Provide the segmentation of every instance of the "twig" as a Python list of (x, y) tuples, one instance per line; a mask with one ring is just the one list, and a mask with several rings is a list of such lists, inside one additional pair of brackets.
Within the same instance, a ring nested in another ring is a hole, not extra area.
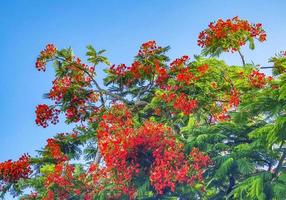
[(238, 52), (241, 58), (243, 65), (244, 67), (246, 65), (244, 57), (239, 49)]

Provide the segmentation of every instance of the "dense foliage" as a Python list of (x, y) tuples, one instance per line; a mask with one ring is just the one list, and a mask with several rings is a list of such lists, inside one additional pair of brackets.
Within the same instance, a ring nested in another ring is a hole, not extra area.
[[(61, 133), (47, 140), (46, 146), (38, 152), (38, 156), (32, 157), (25, 154), (17, 161), (6, 161), (0, 164), (0, 189), (3, 198), (8, 191), (24, 200), (41, 199), (82, 199), (86, 200), (97, 199), (235, 199), (264, 200), (268, 199), (281, 200), (286, 197), (286, 117), (285, 113), (286, 97), (286, 52), (280, 52), (269, 60), (273, 65), (273, 77), (265, 75), (257, 65), (247, 63), (240, 49), (248, 42), (254, 50), (254, 38), (261, 42), (266, 41), (266, 34), (261, 24), (252, 24), (237, 17), (211, 23), (208, 28), (199, 34), (198, 45), (203, 48), (202, 55), (197, 55), (192, 59), (186, 55), (171, 61), (166, 54), (170, 47), (160, 47), (154, 40), (142, 44), (131, 65), (120, 64), (113, 66), (103, 54), (105, 50), (96, 50), (91, 46), (87, 47), (87, 60), (89, 64), (84, 64), (81, 59), (75, 56), (70, 48), (58, 50), (54, 45), (48, 44), (36, 60), (36, 68), (40, 71), (46, 71), (46, 66), (52, 63), (55, 70), (55, 77), (50, 92), (44, 96), (53, 102), (51, 105), (41, 104), (36, 107), (36, 124), (45, 128), (62, 120), (74, 127), (72, 133)], [(223, 61), (213, 57), (229, 51), (238, 52), (243, 62), (243, 66), (229, 66)], [(96, 72), (103, 65), (107, 66), (105, 70), (104, 86), (98, 83)]]

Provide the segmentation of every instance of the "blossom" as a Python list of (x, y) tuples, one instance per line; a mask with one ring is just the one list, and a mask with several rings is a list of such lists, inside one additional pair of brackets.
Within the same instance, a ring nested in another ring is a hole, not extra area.
[(61, 148), (58, 140), (51, 138), (50, 137), (47, 141), (47, 143), (46, 147), (52, 158), (59, 162), (62, 162), (67, 160), (67, 156), (65, 156), (65, 155), (61, 150)]
[(56, 47), (52, 44), (47, 44), (45, 49), (41, 51), (40, 55), (37, 59), (36, 63), (36, 67), (38, 70), (39, 71), (45, 71), (46, 69), (46, 64), (47, 60), (52, 58), (56, 53), (57, 51)]
[(195, 77), (189, 70), (189, 68), (182, 68), (182, 70), (181, 68), (176, 76), (177, 81), (183, 83), (184, 83), (188, 85), (192, 82), (191, 81), (195, 79)]
[(225, 51), (230, 51), (234, 52), (239, 50), (241, 46), (245, 45), (247, 41), (251, 40), (251, 38), (255, 38), (262, 42), (266, 41), (266, 34), (262, 27), (261, 23), (253, 24), (250, 23), (246, 20), (239, 19), (238, 17), (233, 17), (235, 18), (224, 20), (219, 18), (215, 23), (213, 22), (209, 24), (209, 27), (200, 33), (198, 39), (198, 46), (203, 48), (207, 48), (212, 54), (216, 52), (218, 48), (222, 48), (224, 52)]
[(176, 111), (183, 112), (184, 115), (188, 115), (192, 113), (198, 106), (198, 101), (190, 98), (184, 93), (182, 93), (176, 94), (172, 92), (170, 93), (165, 93), (160, 96), (161, 99), (167, 103), (171, 103)]
[(236, 89), (232, 89), (234, 90), (231, 90), (231, 96), (229, 102), (230, 106), (233, 107), (231, 106), (237, 107), (238, 106), (240, 102), (238, 92)]
[[(188, 159), (184, 153), (184, 148), (183, 144), (176, 140), (175, 136), (171, 128), (159, 123), (148, 121), (144, 122), (142, 126), (135, 128), (132, 119), (132, 115), (124, 105), (115, 105), (108, 114), (103, 115), (97, 134), (99, 147), (106, 165), (103, 179), (106, 179), (106, 172), (108, 177), (115, 177), (111, 180), (115, 183), (115, 190), (123, 192), (133, 198), (134, 190), (132, 183), (133, 178), (140, 173), (150, 177), (151, 184), (158, 194), (163, 194), (165, 189), (169, 188), (174, 192), (177, 183), (189, 183), (193, 182), (190, 172), (190, 164)], [(95, 177), (96, 185), (103, 181), (101, 175), (96, 173), (98, 169), (96, 165), (91, 165), (89, 171), (97, 174)], [(202, 163), (195, 165), (200, 170), (207, 165), (206, 161)]]
[(47, 105), (45, 104), (41, 104), (37, 106), (36, 109), (35, 114), (36, 112), (36, 121), (35, 119), (36, 124), (45, 128), (48, 126), (48, 122), (52, 122), (50, 123), (54, 124), (58, 123), (58, 116), (60, 112), (58, 109), (51, 108)]
[(67, 76), (63, 76), (65, 77), (55, 79), (53, 82), (53, 86), (50, 92), (49, 93), (49, 98), (58, 102), (62, 99), (71, 86), (71, 78)]
[(30, 161), (30, 157), (28, 154), (24, 154), (16, 161), (9, 160), (4, 162), (0, 163), (0, 180), (2, 180), (7, 183), (14, 183), (18, 181), (19, 179), (24, 178), (22, 179), (27, 179), (31, 173)]
[(265, 74), (260, 72), (256, 70), (253, 70), (249, 76), (249, 80), (251, 85), (257, 88), (261, 88), (265, 86), (264, 85), (266, 84), (266, 78)]
[(159, 48), (154, 40), (151, 40), (142, 44), (138, 53), (139, 56), (146, 56), (154, 54), (156, 52), (162, 48), (160, 46)]
[(203, 76), (206, 72), (207, 70), (208, 72), (209, 66), (206, 64), (202, 64), (204, 65), (201, 65), (197, 67), (197, 71), (201, 73)]
[(175, 59), (173, 62), (172, 61), (170, 65), (172, 70), (172, 68), (179, 68), (183, 66), (189, 59), (189, 56), (185, 55), (180, 58)]

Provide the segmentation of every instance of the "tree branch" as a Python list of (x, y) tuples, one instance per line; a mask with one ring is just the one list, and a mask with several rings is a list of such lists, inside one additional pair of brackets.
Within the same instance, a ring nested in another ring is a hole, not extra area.
[[(277, 176), (279, 172), (281, 167), (282, 167), (284, 160), (285, 162), (286, 156), (286, 149), (285, 147), (282, 151), (282, 154), (277, 166), (274, 172), (274, 177), (275, 177)], [(284, 144), (284, 141), (283, 141), (280, 146), (280, 149), (282, 149)]]
[(244, 57), (239, 49), (238, 52), (241, 58), (243, 65), (244, 67), (246, 65)]

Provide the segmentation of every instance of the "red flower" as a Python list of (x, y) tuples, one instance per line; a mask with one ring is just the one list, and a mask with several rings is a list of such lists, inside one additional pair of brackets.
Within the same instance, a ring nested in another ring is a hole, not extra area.
[(189, 70), (189, 68), (182, 68), (182, 70), (181, 68), (176, 76), (176, 79), (180, 82), (184, 83), (188, 85), (192, 82), (190, 81), (196, 78), (195, 77)]
[(158, 47), (155, 41), (153, 40), (151, 41), (149, 41), (142, 44), (138, 53), (139, 56), (146, 56), (154, 54), (157, 50), (161, 49), (161, 47)]
[(209, 66), (206, 64), (204, 64), (198, 67), (197, 66), (198, 73), (199, 71), (202, 75), (206, 73), (207, 70), (208, 72)]
[[(114, 190), (128, 194), (132, 200), (134, 193), (134, 187), (132, 183), (133, 178), (140, 173), (150, 177), (151, 184), (158, 193), (162, 194), (167, 187), (174, 191), (177, 183), (189, 183), (193, 182), (190, 172), (190, 165), (189, 160), (185, 157), (184, 152), (183, 144), (176, 140), (175, 136), (171, 128), (164, 125), (147, 121), (140, 128), (135, 128), (132, 121), (132, 115), (124, 105), (115, 105), (108, 113), (103, 116), (97, 134), (98, 140), (98, 144), (106, 165), (100, 174), (98, 167), (94, 165), (90, 165), (89, 172), (95, 174), (94, 179), (95, 185), (100, 185), (100, 183), (113, 181), (115, 186)], [(193, 161), (194, 167), (198, 168), (200, 177), (203, 173), (202, 168), (206, 167), (207, 163), (206, 157), (201, 157), (205, 159), (196, 164), (197, 160)], [(198, 177), (197, 173), (192, 173)], [(112, 177), (111, 181), (108, 177)]]
[(263, 73), (258, 72), (260, 71), (254, 70), (253, 70), (249, 76), (249, 78), (251, 85), (257, 88), (261, 88), (265, 86), (266, 85), (266, 81), (265, 74)]
[(71, 86), (71, 78), (67, 76), (63, 76), (65, 77), (55, 79), (53, 82), (53, 86), (49, 94), (49, 98), (56, 101), (56, 103), (60, 101), (64, 96), (68, 90)]
[(22, 178), (26, 180), (31, 173), (31, 168), (29, 163), (30, 161), (30, 157), (28, 154), (24, 154), (18, 159), (20, 160), (14, 161), (14, 162), (10, 160), (0, 163), (0, 180), (2, 180), (7, 183), (14, 183), (18, 181), (18, 180)]
[(36, 121), (35, 119), (36, 124), (41, 126), (45, 128), (49, 125), (48, 124), (47, 122), (49, 121), (53, 124), (59, 123), (58, 122), (58, 116), (60, 112), (59, 110), (51, 108), (47, 105), (45, 104), (41, 104), (36, 107)]
[(234, 52), (239, 50), (241, 46), (245, 45), (247, 41), (251, 38), (255, 38), (262, 42), (266, 40), (266, 34), (262, 27), (261, 23), (256, 24), (252, 24), (245, 20), (240, 19), (237, 17), (233, 17), (235, 18), (225, 20), (219, 19), (214, 23), (210, 23), (208, 28), (201, 32), (198, 37), (198, 45), (204, 48), (210, 48), (215, 54), (215, 49), (221, 48), (225, 51), (230, 51)]
[(47, 145), (46, 147), (49, 152), (50, 153), (52, 158), (59, 162), (62, 162), (67, 160), (67, 156), (64, 155), (64, 153), (62, 153), (60, 145), (58, 140), (51, 138), (47, 140)]
[(40, 71), (45, 71), (46, 69), (46, 67), (45, 67), (47, 59), (51, 59), (56, 53), (57, 49), (56, 48), (53, 44), (49, 44), (45, 46), (47, 47), (42, 51), (41, 51), (40, 55), (37, 59), (36, 64), (36, 68)]
[(186, 55), (184, 56), (183, 56), (180, 58), (175, 59), (172, 63), (171, 61), (170, 67), (171, 65), (171, 68), (179, 68), (183, 66), (181, 65), (184, 65), (189, 59), (190, 58)]
[(238, 92), (236, 89), (232, 89), (234, 90), (231, 90), (231, 95), (229, 103), (231, 107), (232, 106), (237, 107), (238, 106), (240, 102)]

